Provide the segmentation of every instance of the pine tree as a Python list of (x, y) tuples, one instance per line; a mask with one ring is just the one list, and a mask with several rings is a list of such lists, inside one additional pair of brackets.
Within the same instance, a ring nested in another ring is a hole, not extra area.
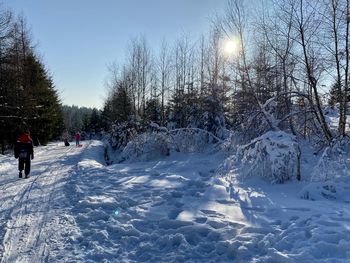
[(154, 122), (158, 124), (161, 124), (162, 115), (161, 110), (161, 105), (158, 99), (152, 99), (147, 101), (144, 116), (144, 122), (146, 125), (150, 123), (150, 122)]
[[(44, 143), (56, 138), (60, 135), (63, 128), (63, 121), (61, 105), (58, 95), (54, 87), (52, 79), (47, 72), (42, 62), (38, 59), (32, 46), (31, 42), (24, 18), (21, 17), (9, 25), (11, 34), (2, 37), (0, 45), (0, 113), (0, 140), (2, 153), (4, 153), (4, 149), (15, 141), (16, 136), (24, 130), (29, 128), (31, 132), (36, 144)], [(2, 18), (2, 12), (0, 12), (0, 21)]]
[(101, 112), (95, 108), (94, 108), (91, 113), (90, 118), (90, 124), (89, 128), (93, 131), (97, 131), (101, 129), (102, 128), (101, 117)]
[[(338, 103), (340, 103), (342, 98), (340, 94), (339, 93), (338, 84), (336, 83), (334, 83), (331, 88), (329, 92), (329, 99), (328, 101), (329, 105), (333, 106)], [(348, 94), (347, 97), (348, 97), (347, 101), (350, 101), (350, 94)]]
[(123, 83), (119, 83), (116, 90), (114, 90), (112, 96), (105, 103), (105, 105), (103, 111), (103, 115), (106, 120), (111, 124), (116, 122), (119, 123), (127, 121), (132, 114), (133, 116), (133, 107), (131, 98), (127, 91), (127, 89), (121, 84)]

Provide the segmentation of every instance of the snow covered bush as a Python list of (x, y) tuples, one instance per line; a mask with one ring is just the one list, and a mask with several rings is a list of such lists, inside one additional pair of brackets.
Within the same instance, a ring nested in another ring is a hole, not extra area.
[(325, 149), (316, 166), (313, 172), (311, 177), (311, 181), (315, 182), (320, 181), (325, 181), (332, 180), (336, 178), (347, 177), (350, 175), (350, 149), (349, 145), (350, 145), (349, 139), (343, 139), (341, 140), (336, 140), (329, 146)]
[(319, 159), (311, 175), (311, 182), (301, 190), (299, 194), (300, 198), (311, 200), (323, 200), (325, 199), (349, 203), (350, 201), (350, 143), (348, 138), (334, 140), (331, 145), (324, 149), (323, 153)]
[(222, 140), (211, 133), (205, 130), (197, 128), (186, 128), (170, 130), (155, 123), (151, 122), (148, 126), (143, 128), (143, 129), (148, 131), (137, 134), (137, 129), (124, 123), (115, 126), (105, 145), (105, 158), (108, 164), (125, 161), (149, 161), (164, 156), (169, 155), (171, 151), (175, 151), (185, 153), (202, 152), (207, 149), (211, 150), (222, 144), (223, 140)]
[(322, 182), (312, 182), (306, 186), (300, 191), (299, 196), (300, 198), (314, 201), (318, 201), (326, 199), (346, 203), (350, 203), (350, 177), (345, 177), (343, 178), (338, 178), (332, 181)]
[(131, 141), (128, 143), (121, 153), (120, 157), (122, 161), (128, 160), (129, 161), (147, 161), (169, 155), (168, 139), (166, 135), (162, 133), (144, 133), (137, 136)]
[(227, 139), (230, 133), (230, 132), (226, 127), (226, 123), (224, 115), (222, 113), (214, 112), (216, 113), (206, 111), (202, 114), (202, 118), (200, 120), (200, 127), (209, 132), (222, 139)]
[(299, 146), (294, 136), (281, 131), (271, 131), (251, 141), (249, 144), (239, 147), (235, 156), (229, 158), (223, 166), (225, 170), (230, 170), (230, 166), (238, 166), (241, 174), (247, 176), (259, 176), (267, 179), (274, 183), (282, 183), (293, 178), (300, 179), (300, 168), (299, 164), (300, 160), (300, 151)]
[(237, 156), (243, 165), (244, 169), (243, 170), (244, 174), (249, 176), (256, 175), (269, 179), (274, 183), (282, 183), (293, 178), (300, 178), (300, 151), (299, 146), (294, 136), (281, 131), (270, 131), (255, 139), (250, 143), (239, 148), (238, 151)]
[(133, 139), (141, 129), (141, 125), (137, 122), (133, 121), (129, 121), (127, 122), (117, 123), (112, 126), (112, 130), (109, 136), (108, 140), (110, 144), (113, 149), (119, 149), (125, 147), (129, 141)]
[(219, 142), (223, 142), (222, 140), (211, 133), (205, 130), (197, 128), (185, 128), (181, 129), (177, 129), (168, 131), (171, 148), (177, 151), (185, 153), (198, 152), (202, 152), (207, 149), (209, 145), (214, 146)]
[(236, 132), (230, 131), (230, 132), (226, 139), (221, 143), (220, 147), (222, 151), (231, 155), (235, 154), (237, 151), (237, 149), (241, 143), (242, 139), (242, 134), (238, 132)]

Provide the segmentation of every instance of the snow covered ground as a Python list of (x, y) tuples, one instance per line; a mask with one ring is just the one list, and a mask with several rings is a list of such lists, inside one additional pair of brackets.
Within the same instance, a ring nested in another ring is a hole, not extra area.
[[(216, 174), (217, 169), (224, 159), (223, 155), (193, 154), (176, 154), (157, 161), (104, 166), (102, 142), (87, 140), (82, 148), (64, 147), (62, 143), (36, 148), (31, 177), (26, 180), (17, 178), (16, 160), (11, 156), (0, 156), (0, 257), (2, 263), (13, 262), (299, 262), (350, 262), (350, 205), (348, 181), (341, 182), (344, 198), (317, 198), (313, 201), (300, 198), (300, 194), (307, 182), (291, 182), (281, 185), (272, 185), (257, 178), (242, 181), (235, 179), (235, 174), (228, 175), (233, 183), (228, 186), (226, 179)], [(314, 186), (308, 189), (310, 195), (316, 195), (322, 185)], [(324, 189), (331, 193), (333, 189)]]

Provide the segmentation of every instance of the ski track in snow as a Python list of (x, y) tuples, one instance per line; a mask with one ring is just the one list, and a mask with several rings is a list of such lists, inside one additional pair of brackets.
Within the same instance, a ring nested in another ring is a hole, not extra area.
[(314, 262), (350, 262), (350, 219), (349, 204), (325, 200), (320, 202), (304, 200), (297, 197), (298, 190), (304, 185), (297, 182), (274, 186), (261, 182), (248, 182), (226, 187), (215, 176), (215, 171), (222, 157), (201, 154), (177, 155), (158, 161), (104, 166), (102, 144), (96, 141), (87, 142), (83, 148), (67, 148), (54, 144), (36, 149), (36, 159), (33, 163), (32, 176), (27, 180), (16, 179), (16, 163), (13, 158), (0, 159), (0, 189), (1, 193), (0, 214), (0, 253), (2, 263), (13, 262), (271, 262), (294, 262), (303, 263)]

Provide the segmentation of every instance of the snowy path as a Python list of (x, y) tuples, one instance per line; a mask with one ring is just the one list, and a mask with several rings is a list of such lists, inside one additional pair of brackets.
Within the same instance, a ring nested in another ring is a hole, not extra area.
[(295, 182), (283, 185), (270, 185), (258, 180), (235, 184), (233, 188), (225, 188), (215, 176), (216, 169), (223, 157), (200, 154), (188, 155), (173, 155), (161, 161), (127, 164), (118, 164), (106, 167), (103, 163), (103, 147), (99, 141), (88, 142), (81, 148), (70, 147), (54, 144), (36, 149), (36, 158), (33, 163), (32, 176), (26, 180), (17, 178), (16, 159), (0, 156), (0, 263), (25, 262), (275, 262), (347, 262), (350, 257), (350, 212), (349, 203), (330, 201), (309, 201), (298, 198), (297, 194), (304, 184)]
[(17, 176), (17, 160), (11, 159), (3, 163), (7, 164), (7, 169), (1, 169), (1, 173), (0, 190), (1, 194), (0, 217), (1, 230), (0, 234), (1, 254), (1, 262), (44, 262), (49, 252), (47, 248), (47, 241), (56, 231), (50, 223), (52, 219), (60, 213), (60, 208), (59, 199), (62, 198), (62, 188), (64, 184), (64, 178), (74, 166), (74, 160), (76, 161), (77, 157), (74, 152), (79, 149), (58, 147), (56, 144), (49, 147), (39, 148), (35, 153), (35, 158), (32, 163), (32, 172), (29, 179), (19, 179)]

